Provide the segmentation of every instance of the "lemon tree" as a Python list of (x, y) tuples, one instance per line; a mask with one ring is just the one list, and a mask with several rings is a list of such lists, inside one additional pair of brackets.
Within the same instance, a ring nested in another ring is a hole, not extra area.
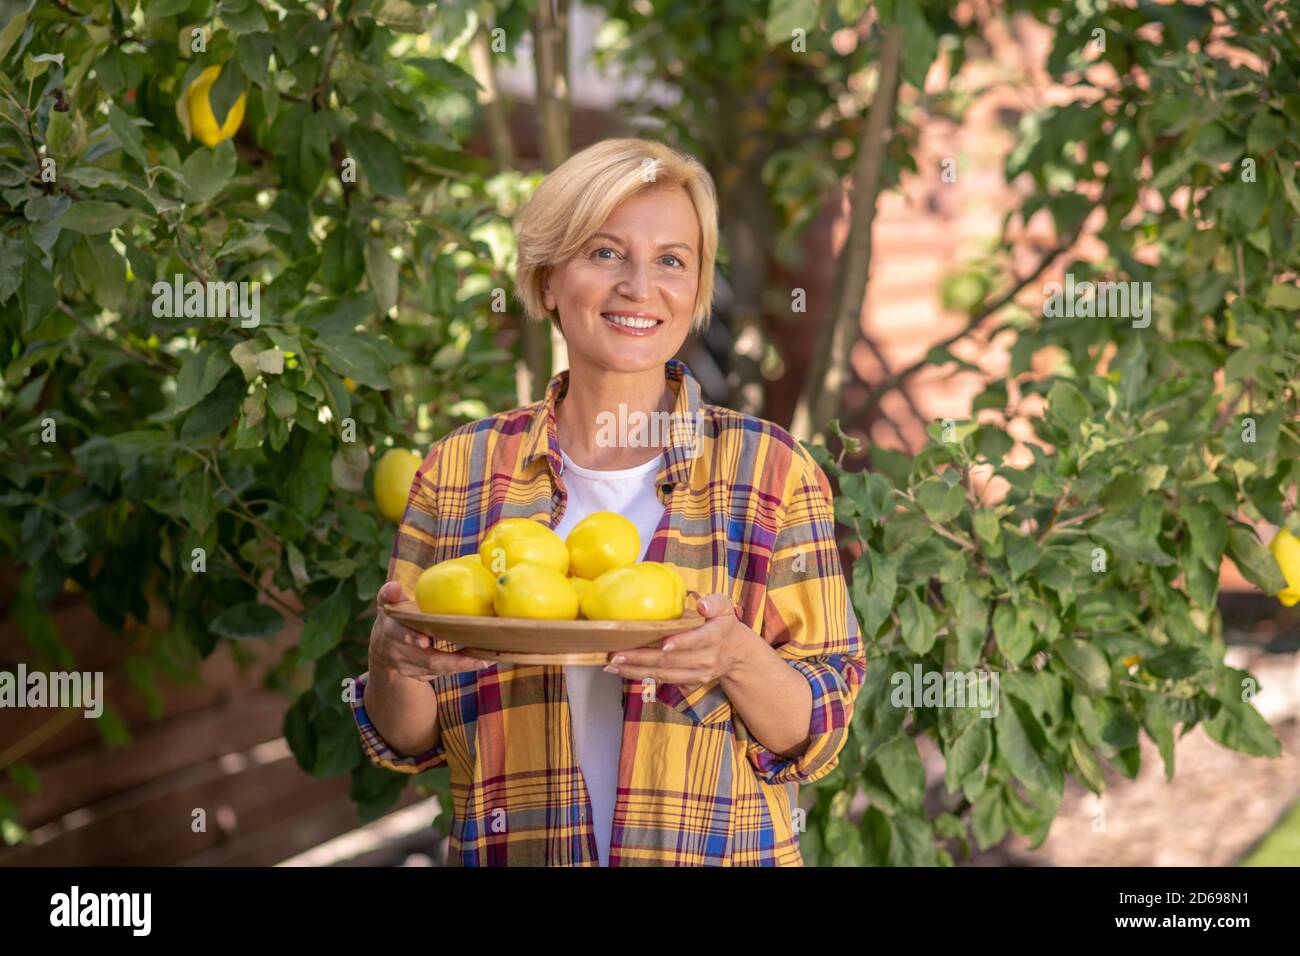
[[(1253, 675), (1226, 664), (1218, 578), (1225, 558), (1281, 608), (1294, 603), (1300, 562), (1294, 536), (1300, 529), (1300, 285), (1300, 110), (1297, 23), (1256, 5), (1236, 6), (1218, 26), (1208, 8), (1181, 4), (1057, 10), (1055, 4), (1011, 4), (1055, 25), (1051, 74), (1079, 98), (1026, 117), (1005, 172), (1032, 182), (1032, 197), (1008, 222), (1013, 230), (1041, 210), (1068, 236), (1092, 213), (1102, 254), (1064, 263), (1078, 281), (1122, 280), (1149, 284), (1151, 311), (1067, 316), (1032, 306), (994, 306), (1003, 289), (971, 307), (972, 328), (986, 315), (1001, 322), (988, 332), (1011, 347), (1010, 369), (974, 399), (972, 418), (934, 422), (928, 446), (914, 457), (869, 448), (870, 470), (846, 467), (820, 443), (813, 450), (839, 487), (835, 510), (853, 552), (851, 597), (869, 644), (866, 678), (839, 766), (816, 785), (801, 846), (808, 861), (821, 864), (948, 865), (973, 848), (989, 848), (1014, 831), (1038, 847), (1050, 831), (1068, 781), (1101, 794), (1110, 775), (1137, 776), (1143, 737), (1153, 743), (1168, 779), (1175, 775), (1175, 741), (1197, 726), (1226, 748), (1265, 759), (1279, 755), (1279, 741), (1251, 702), (1260, 688)], [(943, 781), (928, 794), (919, 740), (943, 755)], [(1033, 431), (1016, 446), (1007, 422), (1030, 402), (1044, 409), (1025, 416)], [(939, 675), (934, 699), (910, 697), (914, 674)], [(951, 366), (951, 354), (937, 348), (928, 366)], [(869, 804), (860, 820), (847, 811), (860, 794)], [(1210, 42), (1211, 30), (1230, 32), (1226, 47)], [(953, 688), (963, 674), (984, 682)]]
[[(300, 618), (301, 638), (274, 669), (270, 682), (294, 698), (284, 729), (300, 765), (316, 775), (352, 774), (354, 796), (366, 817), (388, 806), (406, 781), (368, 766), (356, 741), (344, 680), (364, 670), (373, 606), (419, 451), (452, 427), (513, 403), (513, 372), (496, 339), (514, 251), (508, 221), (531, 182), (463, 150), (478, 111), (460, 22), (404, 2), (265, 0), (0, 0), (0, 549), (18, 564), (20, 583), (12, 613), (31, 646), (31, 666), (77, 667), (46, 609), (62, 590), (80, 590), (103, 624), (122, 635), (128, 679), (157, 706), (156, 677), (190, 673), (221, 644), (240, 656)], [(10, 749), (0, 775), (36, 787), (24, 758), (31, 740)], [(109, 743), (126, 739), (123, 721), (110, 709), (97, 724)], [(20, 839), (11, 803), (0, 798), (5, 839)], [(149, 628), (150, 606), (162, 606), (170, 625)]]

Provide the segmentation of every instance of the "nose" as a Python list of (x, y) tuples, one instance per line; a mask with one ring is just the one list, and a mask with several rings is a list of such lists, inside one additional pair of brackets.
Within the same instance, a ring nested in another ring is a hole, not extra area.
[(650, 292), (650, 282), (649, 273), (644, 261), (641, 257), (629, 257), (626, 262), (616, 289), (619, 294), (632, 301), (643, 302), (648, 300)]

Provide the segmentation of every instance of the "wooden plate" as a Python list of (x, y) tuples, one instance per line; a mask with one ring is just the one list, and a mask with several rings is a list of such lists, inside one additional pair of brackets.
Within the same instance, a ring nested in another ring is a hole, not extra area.
[(609, 654), (617, 651), (650, 646), (667, 636), (689, 630), (704, 623), (705, 619), (692, 609), (677, 619), (661, 621), (601, 621), (577, 620), (555, 621), (500, 617), (477, 617), (429, 614), (422, 612), (415, 601), (405, 601), (388, 606), (385, 613), (409, 627), (464, 646), (466, 654), (489, 660), (526, 664), (569, 664), (606, 665)]

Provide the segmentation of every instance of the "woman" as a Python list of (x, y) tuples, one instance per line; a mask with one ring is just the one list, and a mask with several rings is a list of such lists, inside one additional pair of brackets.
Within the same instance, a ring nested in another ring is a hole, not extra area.
[[(570, 368), (551, 381), (545, 400), (460, 427), (433, 445), (415, 478), (379, 600), (368, 672), (359, 678), (354, 711), (366, 754), (378, 766), (410, 774), (448, 763), (453, 804), (450, 865), (799, 865), (797, 787), (834, 769), (864, 672), (864, 651), (837, 557), (828, 480), (804, 449), (777, 425), (701, 402), (699, 384), (673, 355), (709, 315), (717, 240), (717, 209), (712, 179), (697, 161), (651, 141), (615, 138), (581, 151), (543, 179), (520, 222), (518, 286), (529, 319), (555, 321), (566, 339)], [(621, 512), (638, 526), (646, 560), (670, 563), (697, 594), (704, 625), (667, 639), (661, 648), (620, 651), (605, 668), (499, 665), (473, 659), (435, 635), (414, 634), (382, 613), (385, 604), (412, 598), (419, 572), (438, 561), (477, 552), (484, 533), (502, 517), (535, 517), (563, 535), (586, 514), (600, 510)]]

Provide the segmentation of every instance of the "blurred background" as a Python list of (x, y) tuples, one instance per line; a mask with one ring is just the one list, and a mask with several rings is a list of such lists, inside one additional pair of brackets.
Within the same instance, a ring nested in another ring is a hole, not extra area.
[[(1246, 246), (1264, 320), (1295, 319), (1298, 303), (1267, 290), (1294, 277), (1298, 97), (1252, 91), (1283, 127), (1221, 112), (1222, 137), (1197, 130), (1194, 104), (1233, 95), (1296, 58), (1295, 11), (1280, 3), (1170, 4), (695, 2), (504, 3), (1, 0), (0, 63), (5, 73), (4, 212), (0, 306), (6, 317), (0, 669), (60, 665), (105, 673), (107, 712), (92, 722), (73, 710), (8, 710), (0, 714), (0, 865), (441, 865), (445, 858), (445, 770), (416, 781), (360, 767), (350, 717), (335, 699), (341, 678), (363, 671), (367, 605), (384, 574), (393, 528), (373, 512), (370, 461), (392, 446), (423, 451), (452, 426), (535, 398), (564, 363), (562, 343), (520, 320), (512, 292), (513, 218), (542, 174), (584, 146), (610, 136), (652, 136), (699, 156), (719, 187), (723, 247), (712, 323), (681, 352), (711, 401), (765, 417), (828, 447), (846, 468), (875, 468), (922, 453), (938, 423), (996, 413), (1013, 439), (1006, 461), (1024, 465), (1046, 392), (1015, 385), (1069, 365), (1082, 352), (1115, 355), (1119, 320), (1079, 339), (1041, 322), (1045, 286), (1072, 273), (1156, 279), (1156, 326), (1196, 320), (1209, 341), (1232, 340), (1222, 302), (1241, 277), (1158, 252), (1182, 224), (1217, 212)], [(1224, 748), (1198, 730), (1178, 741), (1178, 773), (1168, 781), (1149, 739), (1134, 779), (1108, 771), (1104, 797), (1070, 779), (1049, 836), (1040, 845), (1018, 832), (973, 851), (960, 865), (1300, 865), (1300, 619), (1223, 557), (1217, 594), (1228, 661), (1267, 688), (1255, 703), (1282, 747), (1272, 760)], [(150, 310), (153, 276), (261, 277), (267, 333), (192, 332)], [(190, 83), (209, 63), (227, 64), (210, 97), (218, 118), (248, 91), (239, 129), (196, 160)], [(35, 170), (51, 156), (78, 202), (116, 203), (122, 221), (73, 227)], [(1207, 197), (1244, 155), (1260, 155), (1263, 197), (1253, 215)], [(361, 422), (364, 455), (320, 444), (311, 428), (313, 402)], [(202, 546), (228, 584), (197, 591), (168, 569)], [(64, 408), (77, 451), (39, 451), (42, 411)], [(1244, 515), (1263, 536), (1295, 508), (1282, 471), (1275, 506)], [(321, 385), (264, 383), (262, 357), (289, 370), (319, 367)], [(943, 755), (920, 742), (929, 802), (943, 789)], [(1275, 396), (1280, 422), (1296, 422), (1295, 362)], [(1203, 384), (1235, 408), (1234, 377), (1210, 361)], [(155, 430), (170, 430), (185, 448), (151, 471)], [(1099, 121), (1090, 105), (1144, 90)]]

